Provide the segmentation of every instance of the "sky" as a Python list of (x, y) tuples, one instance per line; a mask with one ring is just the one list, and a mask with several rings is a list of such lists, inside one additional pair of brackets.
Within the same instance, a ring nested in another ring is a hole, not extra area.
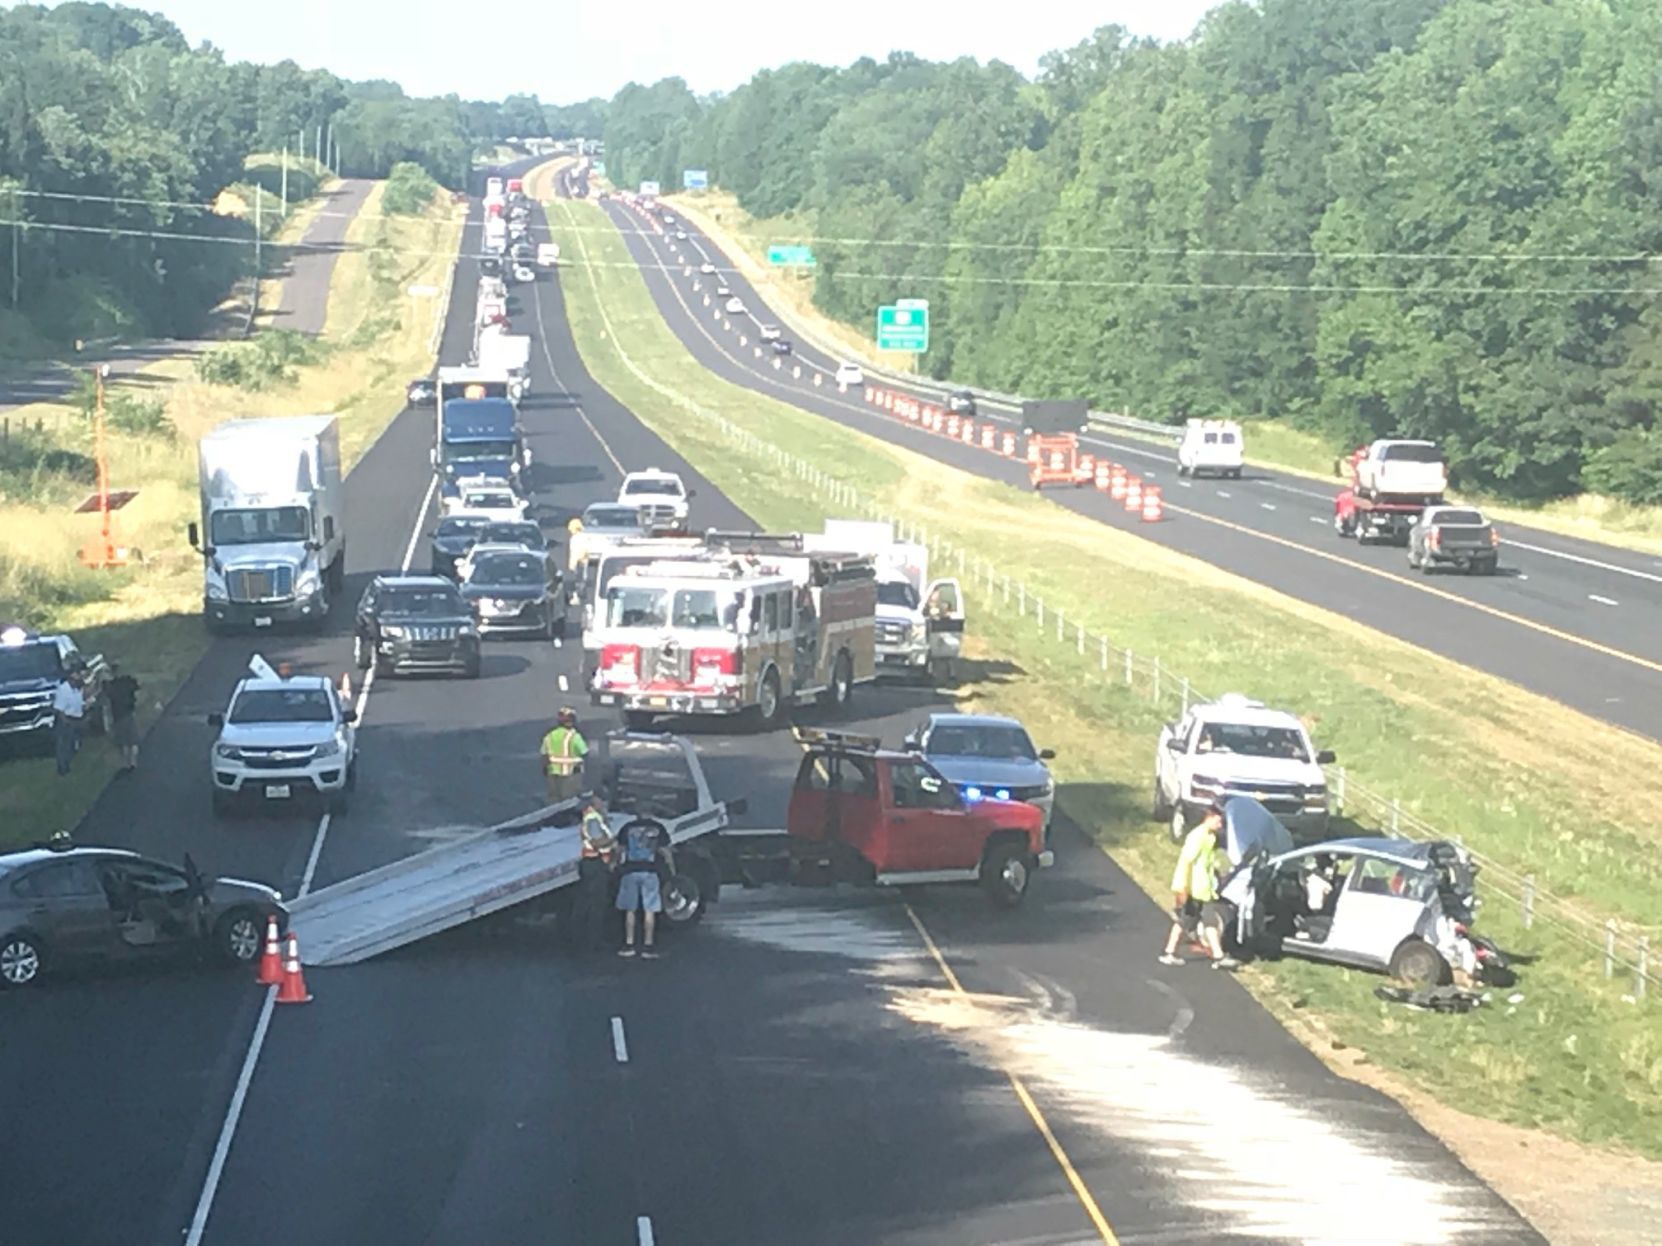
[(234, 60), (273, 62), (288, 59), (354, 80), (382, 78), (398, 81), (410, 95), (460, 94), (464, 98), (497, 99), (513, 93), (534, 93), (546, 103), (564, 103), (613, 94), (626, 83), (681, 75), (697, 93), (733, 89), (762, 68), (803, 59), (842, 66), (866, 54), (879, 59), (898, 48), (932, 60), (968, 55), (981, 60), (1000, 59), (1031, 75), (1044, 52), (1075, 45), (1098, 26), (1118, 22), (1137, 34), (1168, 40), (1186, 37), (1216, 0), (1019, 0), (1013, 4), (932, 0), (841, 0), (824, 6), (799, 6), (777, 0), (723, 0), (707, 5), (671, 0), (595, 3), (591, 0), (503, 0), (471, 5), (442, 0), (290, 0), (278, 5), (218, 0), (124, 0), (135, 7), (162, 12), (178, 25), (192, 44), (210, 41)]

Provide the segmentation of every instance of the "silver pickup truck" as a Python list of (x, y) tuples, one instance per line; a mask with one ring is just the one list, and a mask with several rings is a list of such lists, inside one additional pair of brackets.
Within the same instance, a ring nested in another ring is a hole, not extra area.
[(1410, 568), (1429, 574), (1434, 567), (1452, 566), (1469, 574), (1494, 574), (1498, 567), (1499, 534), (1476, 506), (1428, 506), (1409, 531), (1407, 560)]

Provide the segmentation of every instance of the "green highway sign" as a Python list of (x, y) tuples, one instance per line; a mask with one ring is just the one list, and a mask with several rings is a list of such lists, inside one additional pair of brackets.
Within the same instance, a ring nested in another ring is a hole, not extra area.
[(802, 267), (811, 268), (817, 266), (817, 260), (811, 248), (803, 245), (773, 245), (768, 248), (767, 258), (770, 265), (785, 267)]
[(928, 300), (905, 299), (877, 309), (877, 349), (918, 354), (927, 352), (929, 336)]

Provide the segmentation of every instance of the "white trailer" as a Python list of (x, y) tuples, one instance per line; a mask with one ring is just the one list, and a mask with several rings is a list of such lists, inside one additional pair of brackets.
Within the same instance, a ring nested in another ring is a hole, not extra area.
[(190, 543), (202, 553), (204, 570), (204, 617), (210, 628), (267, 627), (282, 621), (324, 624), (333, 598), (343, 589), (346, 540), (341, 455), (337, 420), (333, 414), (226, 421), (199, 441), (200, 524), (189, 524)]
[[(574, 799), (462, 837), (314, 892), (289, 904), (290, 926), (300, 937), (303, 962), (311, 966), (350, 965), (504, 909), (556, 893), (578, 881), (581, 802)], [(718, 835), (745, 806), (745, 801), (715, 801), (692, 743), (681, 736), (613, 731), (587, 763), (587, 779), (606, 798), (608, 827), (615, 835), (634, 820), (648, 819), (662, 826), (670, 848), (659, 864), (665, 920), (673, 925), (693, 925), (719, 897), (721, 873), (716, 857)]]
[(510, 381), (509, 396), (518, 404), (529, 390), (530, 376), (531, 337), (501, 333), (481, 334), (477, 344), (477, 367), (480, 372), (505, 373)]

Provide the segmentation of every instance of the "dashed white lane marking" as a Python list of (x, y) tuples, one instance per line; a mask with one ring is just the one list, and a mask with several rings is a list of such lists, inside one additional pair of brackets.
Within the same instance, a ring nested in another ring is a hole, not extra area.
[(556, 649), (563, 647), (562, 637), (556, 636), (553, 642)]
[(267, 990), (250, 1044), (244, 1059), (211, 1161), (209, 1170), (190, 1225), (185, 1236), (185, 1246), (200, 1246), (217, 1190), (257, 1063), (265, 1040), (274, 1006), (277, 988), (271, 985)]
[(1613, 607), (1620, 605), (1616, 600), (1596, 594), (1588, 594), (1589, 600), (1602, 605)]
[(1184, 480), (1179, 480), (1178, 483), (1180, 487), (1189, 488), (1193, 488), (1192, 482)]
[(567, 675), (561, 673), (558, 677), (558, 687), (561, 692), (565, 692), (569, 691), (569, 683)]
[(1317, 516), (1312, 516), (1308, 517), (1310, 523), (1312, 523), (1325, 525), (1328, 521), (1321, 517)]
[(1277, 509), (1276, 504), (1265, 502), (1261, 502), (1260, 505), (1262, 509), (1273, 511)]
[(646, 1216), (639, 1216), (636, 1223), (638, 1246), (655, 1246), (655, 1241), (651, 1219)]
[[(320, 819), (298, 893), (300, 897), (306, 896), (309, 892), (332, 818), (331, 812), (325, 812)], [(365, 695), (368, 692), (366, 680)]]
[(614, 1054), (617, 1063), (624, 1064), (629, 1062), (628, 1048), (623, 1019), (619, 1016), (612, 1016), (610, 1021)]
[(1228, 491), (1218, 490), (1215, 495), (1222, 498), (1231, 498), (1232, 494)]

